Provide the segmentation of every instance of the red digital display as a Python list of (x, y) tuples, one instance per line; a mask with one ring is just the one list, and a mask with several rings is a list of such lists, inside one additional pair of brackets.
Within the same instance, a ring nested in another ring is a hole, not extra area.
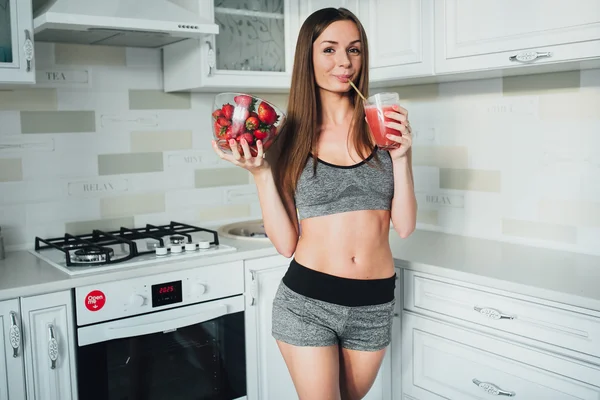
[(168, 282), (154, 285), (153, 284), (151, 288), (152, 294), (152, 306), (155, 307), (162, 306), (175, 303), (179, 303), (183, 301), (182, 286), (182, 281), (176, 281), (172, 282)]

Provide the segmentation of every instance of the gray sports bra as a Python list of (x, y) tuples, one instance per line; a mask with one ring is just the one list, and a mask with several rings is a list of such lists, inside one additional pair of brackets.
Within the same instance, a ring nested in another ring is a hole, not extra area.
[[(299, 179), (295, 194), (296, 206), (299, 220), (314, 217), (359, 210), (390, 210), (394, 189), (392, 162), (388, 152), (379, 150), (376, 148), (368, 158), (355, 165), (347, 166), (337, 166), (318, 159), (316, 175), (313, 175), (313, 166), (312, 157), (309, 158)], [(370, 165), (367, 164), (377, 152), (381, 165), (374, 162)]]

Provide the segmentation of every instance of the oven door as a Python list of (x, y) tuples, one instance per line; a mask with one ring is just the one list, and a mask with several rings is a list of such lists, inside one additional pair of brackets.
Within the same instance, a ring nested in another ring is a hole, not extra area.
[(78, 337), (77, 360), (79, 399), (92, 400), (221, 400), (246, 399), (246, 366), (245, 359), (244, 302), (243, 295), (194, 305), (171, 309), (79, 328)]

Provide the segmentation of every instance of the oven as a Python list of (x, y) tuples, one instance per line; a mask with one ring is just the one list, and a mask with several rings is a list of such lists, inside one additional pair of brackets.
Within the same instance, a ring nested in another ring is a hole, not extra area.
[(77, 325), (77, 367), (79, 400), (221, 400), (246, 399), (246, 374), (243, 281), (243, 264), (241, 261), (201, 267), (77, 288), (75, 292)]

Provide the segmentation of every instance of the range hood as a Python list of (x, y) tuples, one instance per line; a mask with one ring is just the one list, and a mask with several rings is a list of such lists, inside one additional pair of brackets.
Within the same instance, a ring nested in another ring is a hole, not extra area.
[(190, 38), (199, 38), (207, 34), (218, 34), (220, 28), (213, 22), (213, 16), (201, 11), (200, 6), (203, 0), (33, 0), (34, 26), (35, 41), (155, 48)]

